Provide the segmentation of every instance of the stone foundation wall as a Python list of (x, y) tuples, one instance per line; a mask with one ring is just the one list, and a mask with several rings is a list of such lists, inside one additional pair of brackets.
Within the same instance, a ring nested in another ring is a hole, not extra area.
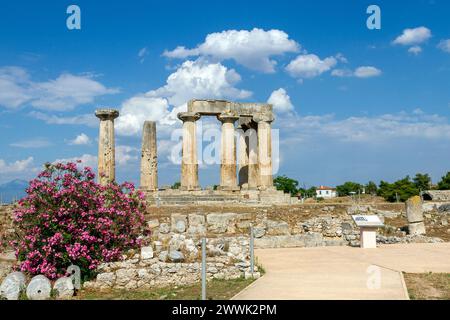
[[(84, 288), (91, 289), (124, 289), (128, 290), (170, 286), (180, 286), (193, 284), (201, 282), (201, 262), (164, 262), (159, 258), (144, 259), (138, 255), (133, 256), (135, 257), (120, 262), (108, 263), (100, 265), (98, 269), (99, 273), (94, 281), (84, 282)], [(249, 269), (249, 261), (235, 261), (233, 258), (226, 256), (207, 257), (207, 279), (236, 279), (244, 275)]]
[[(177, 209), (172, 207), (169, 211), (160, 208), (157, 214), (148, 215), (148, 225), (152, 231), (152, 238), (165, 244), (170, 243), (175, 235), (181, 235), (195, 239), (203, 237), (221, 239), (225, 248), (228, 242), (235, 237), (240, 236), (249, 238), (250, 226), (253, 226), (255, 234), (255, 248), (302, 247), (356, 244), (359, 239), (359, 231), (352, 222), (351, 215), (358, 213), (377, 214), (382, 217), (396, 217), (402, 214), (402, 211), (393, 211), (368, 205), (356, 207), (351, 205), (299, 205), (301, 206), (237, 208), (227, 207), (218, 208), (211, 207), (203, 208), (199, 207)], [(398, 210), (400, 206), (394, 206)]]

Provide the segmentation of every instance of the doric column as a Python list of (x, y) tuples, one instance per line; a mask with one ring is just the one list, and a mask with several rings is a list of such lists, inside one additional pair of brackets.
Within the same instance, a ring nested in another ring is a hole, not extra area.
[(243, 129), (239, 130), (238, 166), (239, 186), (244, 189), (256, 189), (258, 185), (258, 170), (257, 137), (257, 133), (255, 129), (251, 128), (247, 128), (244, 132)]
[(141, 165), (140, 186), (142, 190), (153, 191), (158, 190), (157, 162), (157, 150), (156, 127), (156, 122), (152, 121), (145, 121), (143, 128), (142, 142)]
[(257, 130), (251, 128), (246, 131), (247, 139), (246, 138), (249, 162), (248, 167), (248, 189), (256, 189), (258, 186), (259, 176), (259, 172), (258, 167), (259, 169), (258, 158), (258, 139)]
[(259, 179), (259, 183), (258, 187), (263, 190), (268, 189), (273, 187), (272, 166), (272, 156), (271, 125), (273, 118), (271, 115), (258, 115), (253, 118), (258, 124), (257, 130), (258, 140), (258, 161)]
[(183, 123), (182, 161), (181, 168), (181, 190), (196, 190), (200, 189), (198, 181), (198, 167), (197, 152), (196, 129), (196, 122), (200, 117), (199, 113), (184, 112), (178, 113), (178, 117)]
[(100, 120), (99, 132), (98, 163), (98, 180), (101, 185), (106, 185), (115, 180), (115, 152), (114, 129), (114, 119), (119, 116), (119, 112), (114, 109), (97, 109), (95, 114)]
[(238, 174), (239, 186), (243, 189), (248, 189), (248, 164), (249, 166), (248, 142), (247, 131), (244, 131), (244, 128), (240, 127), (238, 131), (239, 133), (238, 156)]
[(237, 185), (236, 170), (236, 146), (234, 132), (235, 134), (234, 122), (239, 118), (237, 115), (229, 113), (225, 113), (217, 116), (218, 120), (222, 122), (221, 145), (221, 173), (220, 190), (239, 190)]

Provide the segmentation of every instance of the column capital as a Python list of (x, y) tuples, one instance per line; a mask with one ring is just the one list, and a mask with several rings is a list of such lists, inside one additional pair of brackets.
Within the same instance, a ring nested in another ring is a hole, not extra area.
[(275, 119), (273, 115), (274, 114), (255, 114), (253, 117), (253, 121), (257, 123), (261, 122), (265, 122), (270, 123), (274, 121)]
[(113, 120), (119, 116), (119, 111), (115, 109), (107, 108), (100, 108), (102, 109), (97, 109), (95, 112), (95, 116), (99, 118), (101, 120)]
[(194, 122), (200, 119), (201, 115), (199, 113), (189, 112), (181, 112), (177, 114), (178, 119), (179, 119), (184, 122), (186, 121), (190, 121)]
[(237, 114), (233, 113), (222, 113), (218, 115), (217, 114), (217, 119), (223, 123), (233, 123), (239, 119), (239, 117)]

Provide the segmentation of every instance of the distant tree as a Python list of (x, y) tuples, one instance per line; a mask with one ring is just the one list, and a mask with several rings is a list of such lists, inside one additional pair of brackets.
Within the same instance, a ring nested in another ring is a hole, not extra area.
[(336, 187), (336, 192), (337, 192), (339, 196), (347, 196), (351, 194), (353, 192), (357, 193), (362, 190), (362, 185), (358, 183), (348, 181), (343, 184)]
[(181, 185), (182, 184), (178, 181), (176, 182), (172, 185), (172, 189), (179, 189)]
[(310, 188), (306, 190), (307, 195), (311, 197), (315, 197), (316, 196), (316, 192), (317, 188), (313, 186), (313, 187)]
[(375, 182), (371, 181), (370, 181), (364, 186), (366, 194), (376, 195), (377, 193), (378, 188)]
[(297, 186), (298, 188), (298, 181), (294, 179), (288, 177), (284, 175), (280, 176), (278, 176), (273, 180), (274, 186), (275, 186), (277, 190), (282, 190), (286, 193), (290, 193), (292, 195), (296, 195), (298, 191)]
[(438, 189), (441, 190), (450, 190), (450, 172), (446, 172), (448, 173), (444, 176), (442, 178), (440, 182), (438, 182)]
[(382, 197), (387, 201), (394, 202), (398, 200), (403, 202), (415, 195), (419, 195), (419, 190), (414, 182), (408, 176), (404, 178), (393, 183), (389, 183), (381, 180), (378, 190), (378, 195)]
[(312, 187), (307, 189), (303, 188), (299, 188), (298, 190), (298, 193), (303, 197), (315, 197), (316, 195), (316, 187)]
[(422, 191), (427, 190), (429, 190), (431, 187), (431, 179), (429, 175), (427, 174), (425, 174), (417, 173), (415, 177), (414, 176), (413, 181), (417, 188)]

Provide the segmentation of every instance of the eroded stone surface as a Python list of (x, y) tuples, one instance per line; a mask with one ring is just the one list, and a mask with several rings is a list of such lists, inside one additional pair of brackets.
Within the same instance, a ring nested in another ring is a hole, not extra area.
[(56, 293), (57, 297), (63, 299), (67, 299), (73, 296), (74, 294), (74, 289), (75, 289), (71, 278), (69, 277), (63, 277), (56, 280), (53, 287)]
[(33, 277), (29, 283), (26, 290), (26, 294), (29, 300), (46, 300), (50, 298), (51, 294), (51, 289), (52, 289), (50, 280), (45, 277), (46, 276), (40, 275), (36, 275), (38, 276)]
[(25, 290), (26, 284), (26, 280), (25, 275), (21, 272), (13, 272), (8, 274), (1, 284), (0, 287), (0, 296), (8, 300), (18, 300), (21, 293)]

